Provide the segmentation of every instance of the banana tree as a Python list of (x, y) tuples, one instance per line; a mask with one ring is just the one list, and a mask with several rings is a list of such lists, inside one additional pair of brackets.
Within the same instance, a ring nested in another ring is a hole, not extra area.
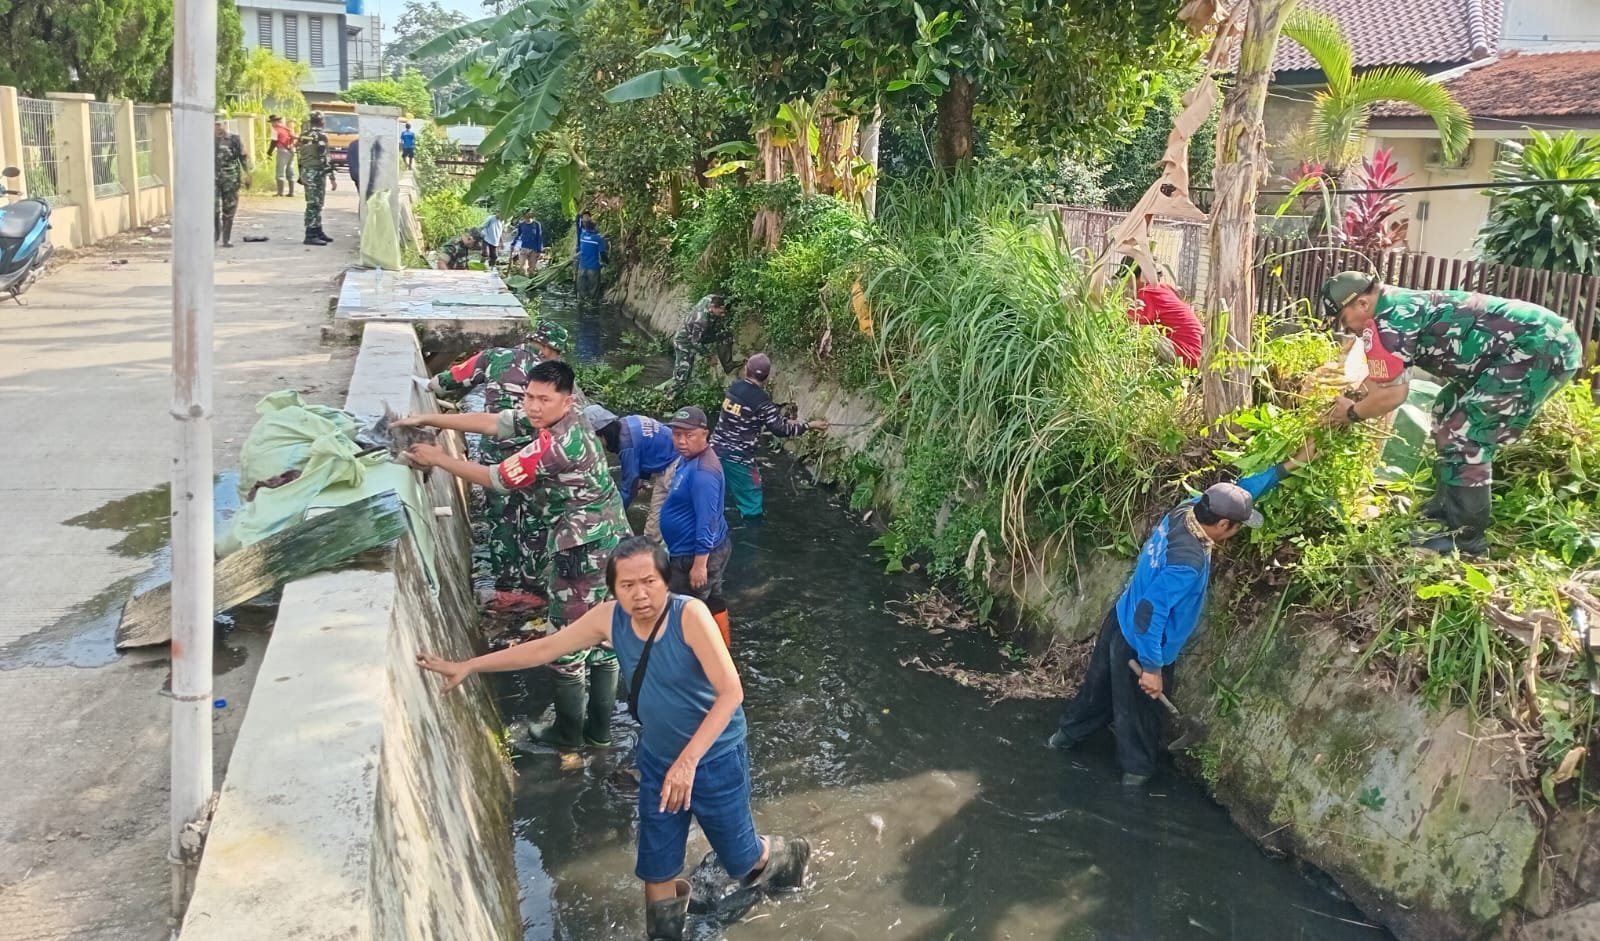
[(1445, 155), (1454, 160), (1470, 143), (1472, 128), (1470, 116), (1441, 83), (1418, 70), (1406, 67), (1382, 67), (1355, 74), (1354, 52), (1335, 18), (1308, 6), (1295, 9), (1283, 24), (1282, 34), (1300, 44), (1310, 54), (1326, 77), (1326, 88), (1315, 93), (1310, 128), (1316, 153), (1307, 155), (1322, 162), (1329, 177), (1337, 184), (1348, 167), (1358, 158), (1369, 125), (1373, 106), (1387, 102), (1400, 102), (1417, 108), (1436, 125)]
[(459, 43), (469, 43), (472, 47), (430, 80), (430, 88), (444, 88), (460, 80), (465, 87), (448, 105), (442, 121), (476, 123), (490, 128), (477, 150), (484, 162), (465, 195), (468, 201), (490, 194), (499, 178), (509, 173), (522, 174), (517, 184), (505, 192), (502, 209), (509, 212), (524, 203), (540, 173), (547, 168), (559, 173), (564, 189), (575, 191), (582, 167), (561, 130), (565, 94), (572, 80), (573, 63), (581, 45), (579, 26), (594, 0), (528, 0), (498, 15), (483, 18), (445, 32), (412, 53), (424, 57), (451, 49)]

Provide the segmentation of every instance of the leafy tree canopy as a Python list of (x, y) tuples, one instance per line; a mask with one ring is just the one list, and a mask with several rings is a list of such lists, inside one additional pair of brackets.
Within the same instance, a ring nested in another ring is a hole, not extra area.
[[(40, 96), (53, 91), (88, 92), (101, 99), (128, 98), (145, 101), (170, 101), (174, 10), (171, 0), (0, 0), (0, 84), (14, 85), (27, 95)], [(230, 92), (243, 66), (243, 37), (235, 0), (218, 0), (218, 92)]]
[(386, 79), (356, 82), (340, 95), (343, 100), (362, 104), (391, 106), (401, 108), (408, 116), (425, 117), (432, 115), (432, 96), (427, 86), (427, 80), (422, 73), (414, 69), (409, 69), (396, 79)]
[(469, 22), (468, 17), (457, 11), (445, 9), (438, 0), (407, 0), (400, 17), (391, 28), (385, 51), (392, 64), (393, 76), (398, 79), (408, 69), (413, 67), (429, 78), (444, 70), (459, 54), (460, 50), (456, 44), (419, 57), (414, 53), (440, 36)]

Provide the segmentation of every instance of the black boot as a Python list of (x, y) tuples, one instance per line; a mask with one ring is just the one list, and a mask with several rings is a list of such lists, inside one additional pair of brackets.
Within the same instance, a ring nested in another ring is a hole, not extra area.
[(1488, 553), (1486, 533), (1491, 521), (1492, 503), (1492, 491), (1490, 486), (1469, 487), (1451, 486), (1445, 489), (1444, 504), (1446, 531), (1422, 542), (1419, 548), (1443, 555), (1458, 554), (1465, 557), (1480, 557)]
[(757, 872), (747, 876), (745, 881), (748, 886), (760, 888), (769, 893), (785, 889), (795, 889), (803, 885), (808, 866), (811, 849), (805, 838), (770, 836), (768, 840), (768, 856), (766, 864)]
[(231, 235), (234, 223), (233, 217), (225, 217), (222, 223), (222, 248), (232, 248)]
[(335, 240), (328, 235), (323, 229), (321, 225), (318, 225), (315, 230), (315, 235), (327, 243), (331, 243)]
[(646, 908), (646, 925), (648, 941), (682, 941), (686, 925), (690, 892), (689, 882), (680, 879), (675, 882), (676, 898), (649, 903)]
[(602, 747), (612, 745), (611, 725), (616, 699), (620, 666), (616, 659), (608, 658), (598, 662), (590, 662), (588, 666), (589, 687), (583, 738), (589, 746)]
[(556, 672), (554, 701), (555, 715), (553, 722), (537, 724), (530, 729), (531, 737), (543, 744), (560, 748), (581, 748), (584, 743), (583, 732), (588, 694), (586, 674), (580, 670), (575, 673)]
[(314, 230), (308, 229), (305, 234), (303, 244), (308, 245), (314, 245), (320, 247), (328, 244), (316, 236)]

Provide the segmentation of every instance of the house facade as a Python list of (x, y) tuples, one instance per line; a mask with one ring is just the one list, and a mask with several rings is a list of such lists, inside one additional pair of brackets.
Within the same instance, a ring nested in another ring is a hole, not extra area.
[[(1600, 133), (1600, 3), (1595, 0), (1412, 0), (1399, 4), (1381, 0), (1303, 0), (1337, 19), (1354, 50), (1357, 70), (1391, 66), (1410, 66), (1443, 82), (1473, 117), (1474, 138), (1466, 153), (1446, 161), (1433, 124), (1413, 109), (1386, 105), (1375, 110), (1364, 149), (1390, 148), (1410, 187), (1488, 182), (1503, 141), (1527, 139), (1529, 127), (1555, 132)], [(1325, 81), (1314, 60), (1297, 43), (1284, 39), (1274, 59), (1275, 72), (1264, 117), (1272, 150), (1274, 183), (1282, 183), (1304, 155), (1301, 131), (1311, 115), (1311, 99)], [(1489, 199), (1476, 187), (1406, 195), (1411, 218), (1408, 240), (1411, 250), (1449, 257), (1472, 258), (1477, 234), (1489, 215)]]
[(300, 87), (310, 102), (332, 100), (353, 82), (380, 78), (381, 46), (379, 17), (365, 14), (362, 0), (247, 0), (238, 5), (247, 49), (262, 47), (292, 61), (306, 63), (312, 77)]

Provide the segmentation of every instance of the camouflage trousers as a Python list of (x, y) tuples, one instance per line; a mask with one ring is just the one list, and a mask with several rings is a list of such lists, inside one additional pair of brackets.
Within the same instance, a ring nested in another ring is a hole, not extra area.
[[(609, 598), (604, 572), (609, 556), (620, 540), (616, 535), (570, 549), (553, 553), (549, 570), (548, 620), (553, 627), (562, 628), (576, 620), (591, 609)], [(558, 658), (551, 666), (559, 672), (578, 672), (586, 664), (615, 658), (614, 651), (601, 647), (594, 647)]]
[(231, 223), (237, 212), (239, 201), (239, 188), (226, 189), (219, 187), (216, 192), (214, 214), (214, 238), (221, 238), (225, 223)]
[(302, 173), (302, 184), (304, 188), (305, 206), (304, 224), (307, 232), (319, 231), (322, 227), (322, 211), (326, 196), (327, 182), (327, 174), (314, 172)]
[[(502, 493), (483, 487), (481, 517), (485, 523), (485, 549), (488, 571), (482, 573), (485, 580), (492, 579), (496, 587), (503, 590), (543, 589), (547, 582), (548, 554), (548, 529), (536, 506), (521, 492)], [(476, 462), (491, 466), (516, 452), (506, 450), (491, 440), (480, 441), (471, 456)]]
[[(674, 360), (673, 383), (679, 389), (686, 387), (691, 380), (694, 366), (702, 345), (678, 335), (674, 340)], [(732, 361), (732, 340), (725, 340), (712, 346), (709, 351), (717, 356), (725, 371)]]
[(1574, 376), (1581, 362), (1581, 345), (1570, 327), (1554, 338), (1544, 350), (1513, 363), (1492, 367), (1468, 382), (1453, 382), (1443, 386), (1432, 408), (1433, 436), (1439, 459), (1439, 483), (1444, 486), (1467, 487), (1489, 486), (1493, 480), (1492, 463), (1499, 451), (1519, 438), (1530, 425), (1539, 408)]

